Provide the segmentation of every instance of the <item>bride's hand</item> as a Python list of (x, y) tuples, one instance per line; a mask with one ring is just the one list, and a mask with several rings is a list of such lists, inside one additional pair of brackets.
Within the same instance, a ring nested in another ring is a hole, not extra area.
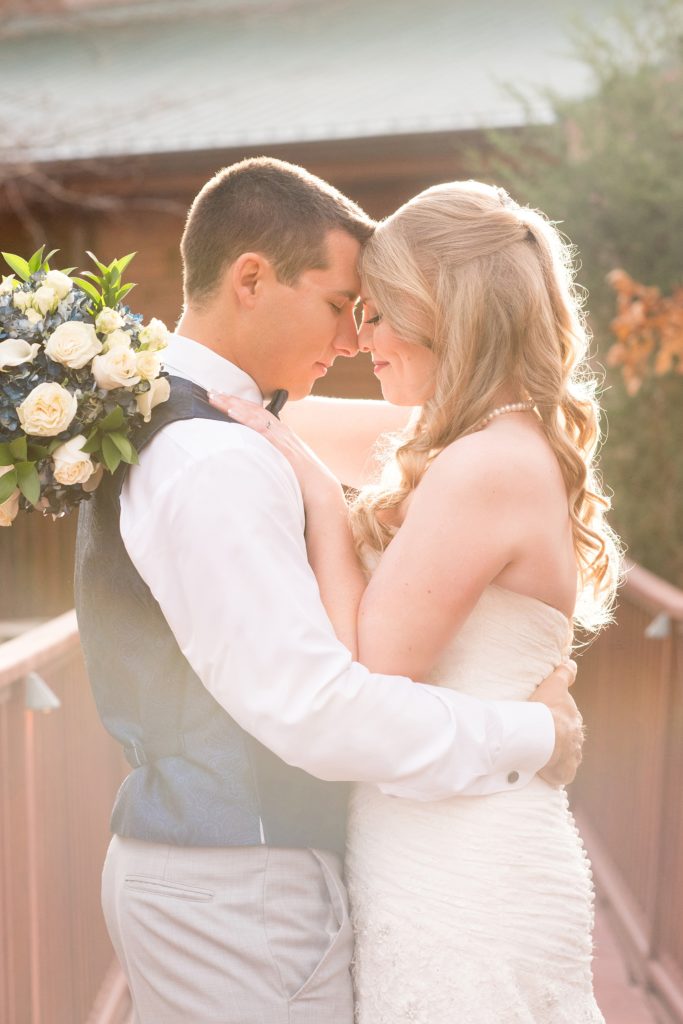
[(210, 391), (208, 395), (211, 404), (234, 420), (255, 430), (268, 440), (290, 463), (298, 479), (307, 509), (314, 503), (337, 502), (344, 496), (340, 482), (329, 469), (291, 429), (260, 404), (220, 393)]

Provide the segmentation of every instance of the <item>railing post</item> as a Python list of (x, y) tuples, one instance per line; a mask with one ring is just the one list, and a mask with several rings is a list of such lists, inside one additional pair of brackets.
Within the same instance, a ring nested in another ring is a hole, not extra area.
[[(676, 873), (678, 868), (679, 886), (683, 883), (683, 873), (680, 869), (681, 843), (683, 836), (683, 813), (681, 791), (683, 776), (683, 621), (672, 623), (667, 662), (668, 676), (668, 704), (667, 725), (663, 755), (663, 765), (658, 846), (656, 901), (653, 909), (651, 965), (657, 988), (668, 981), (667, 972), (662, 966), (662, 959), (669, 960), (664, 945), (664, 940), (673, 918), (678, 917), (679, 937), (679, 958), (683, 951), (683, 892), (676, 890)], [(683, 989), (672, 986), (664, 994), (677, 1018), (683, 1021)], [(676, 965), (671, 962), (670, 969), (677, 971), (679, 982), (683, 980), (680, 975), (682, 960)]]
[(33, 713), (24, 709), (24, 764), (26, 813), (28, 886), (28, 905), (30, 948), (30, 961), (31, 1024), (40, 1024), (42, 1016), (41, 1011), (41, 971), (40, 942), (40, 920), (38, 892), (37, 855), (38, 832), (37, 827), (35, 765), (35, 725)]

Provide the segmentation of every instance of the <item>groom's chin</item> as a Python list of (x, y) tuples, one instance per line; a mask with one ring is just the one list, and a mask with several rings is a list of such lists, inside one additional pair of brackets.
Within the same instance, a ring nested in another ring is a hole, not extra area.
[(309, 396), (311, 394), (315, 381), (311, 380), (312, 381), (304, 383), (300, 381), (292, 384), (288, 389), (288, 401), (297, 401)]

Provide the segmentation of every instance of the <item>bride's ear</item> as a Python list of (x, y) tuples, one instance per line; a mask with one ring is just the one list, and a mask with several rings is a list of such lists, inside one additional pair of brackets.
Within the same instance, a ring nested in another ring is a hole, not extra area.
[(248, 252), (241, 254), (228, 270), (231, 285), (238, 302), (246, 308), (254, 308), (273, 273), (271, 265), (260, 253)]

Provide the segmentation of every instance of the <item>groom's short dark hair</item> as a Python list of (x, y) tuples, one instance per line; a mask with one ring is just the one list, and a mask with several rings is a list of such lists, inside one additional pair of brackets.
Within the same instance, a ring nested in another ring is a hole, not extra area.
[(359, 206), (328, 183), (295, 165), (271, 158), (261, 157), (244, 160), (219, 171), (197, 194), (190, 209), (181, 243), (186, 300), (200, 301), (214, 290), (224, 269), (246, 251), (260, 252), (271, 261), (280, 280), (287, 284), (294, 284), (303, 270), (326, 267), (325, 236), (330, 229), (341, 229), (363, 244), (372, 235), (375, 225)]

